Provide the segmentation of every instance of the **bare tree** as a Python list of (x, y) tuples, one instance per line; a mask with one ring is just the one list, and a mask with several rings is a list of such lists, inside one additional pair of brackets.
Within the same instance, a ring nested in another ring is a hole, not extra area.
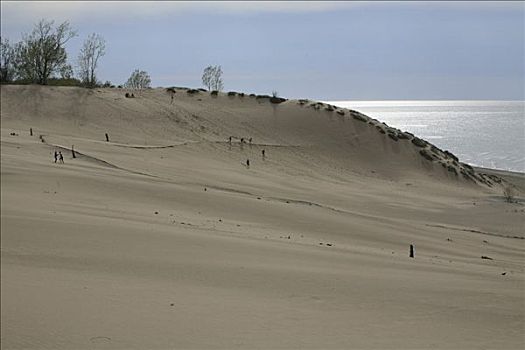
[(218, 66), (209, 66), (205, 68), (203, 74), (202, 79), (203, 85), (209, 89), (207, 90), (221, 91), (224, 87), (222, 77), (222, 69), (220, 65)]
[(64, 45), (72, 38), (76, 36), (76, 32), (71, 28), (70, 23), (66, 21), (54, 28), (54, 21), (48, 21), (43, 19), (35, 25), (33, 30), (29, 35), (25, 34), (17, 53), (17, 59), (18, 71), (21, 78), (40, 84), (46, 85), (50, 77), (59, 72), (62, 67), (67, 64), (67, 54)]
[(149, 88), (151, 83), (151, 79), (148, 73), (147, 72), (136, 69), (131, 75), (130, 77), (127, 81), (125, 85), (127, 88), (135, 90), (141, 90), (147, 88)]
[(0, 82), (4, 83), (13, 81), (15, 77), (16, 73), (16, 67), (15, 63), (16, 57), (15, 46), (10, 44), (9, 39), (0, 37)]
[(103, 37), (98, 34), (92, 33), (84, 42), (79, 54), (78, 59), (79, 76), (83, 84), (89, 87), (93, 87), (97, 85), (96, 69), (97, 69), (99, 58), (105, 55), (105, 41)]
[(61, 79), (72, 79), (74, 74), (73, 73), (73, 69), (71, 65), (69, 64), (64, 64), (59, 70), (59, 74)]

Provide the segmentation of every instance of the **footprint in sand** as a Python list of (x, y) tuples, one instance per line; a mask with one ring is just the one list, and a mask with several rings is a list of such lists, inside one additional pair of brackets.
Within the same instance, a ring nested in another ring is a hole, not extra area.
[(111, 338), (110, 337), (100, 336), (96, 336), (98, 337), (94, 337), (90, 338), (91, 343), (98, 344), (107, 343), (111, 342)]

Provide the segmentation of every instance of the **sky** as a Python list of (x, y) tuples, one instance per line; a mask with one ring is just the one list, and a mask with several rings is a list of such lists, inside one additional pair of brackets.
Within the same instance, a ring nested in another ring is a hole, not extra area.
[(202, 87), (202, 70), (209, 65), (222, 65), (225, 91), (240, 91), (249, 93), (268, 94), (275, 90), (283, 97), (328, 100), (525, 100), (525, 2), (367, 2), (263, 1), (245, 2), (93, 1), (19, 2), (1, 0), (1, 35), (15, 42), (21, 40), (23, 33), (29, 33), (36, 22), (43, 18), (60, 23), (67, 19), (79, 34), (67, 44), (70, 64), (75, 65), (80, 47), (90, 33), (98, 33), (106, 39), (106, 55), (100, 59), (98, 74), (100, 80), (122, 85), (136, 68), (150, 73), (153, 86), (175, 86)]

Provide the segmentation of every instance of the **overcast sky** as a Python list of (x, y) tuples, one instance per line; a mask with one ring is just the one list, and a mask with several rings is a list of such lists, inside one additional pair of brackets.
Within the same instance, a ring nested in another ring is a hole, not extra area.
[(61, 22), (68, 19), (79, 35), (68, 44), (69, 59), (73, 65), (82, 42), (91, 32), (100, 33), (107, 41), (107, 54), (100, 59), (99, 79), (122, 85), (136, 67), (150, 73), (153, 86), (181, 86), (200, 87), (203, 68), (208, 65), (222, 64), (226, 92), (230, 90), (268, 94), (273, 90), (286, 97), (332, 100), (439, 99), (524, 99), (525, 71), (525, 2), (517, 2), (263, 2), (17, 2), (1, 1), (1, 35), (13, 41), (20, 41), (22, 32), (29, 32), (39, 19), (44, 18)]

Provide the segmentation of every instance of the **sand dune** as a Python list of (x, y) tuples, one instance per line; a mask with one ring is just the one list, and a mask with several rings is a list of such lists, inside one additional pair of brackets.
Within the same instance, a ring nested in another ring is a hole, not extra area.
[[(524, 175), (471, 168), (430, 144), (353, 111), (311, 101), (295, 100), (273, 103), (267, 98), (201, 92), (190, 94), (185, 89), (175, 89), (173, 103), (166, 89), (151, 89), (125, 99), (123, 90), (28, 86), (1, 86), (1, 348), (166, 348), (364, 348), (519, 349), (525, 347), (524, 250)], [(503, 186), (513, 186), (519, 203), (506, 203), (502, 195)], [(65, 154), (65, 165), (52, 162), (55, 149)], [(415, 245), (416, 259), (408, 258), (409, 244)]]

